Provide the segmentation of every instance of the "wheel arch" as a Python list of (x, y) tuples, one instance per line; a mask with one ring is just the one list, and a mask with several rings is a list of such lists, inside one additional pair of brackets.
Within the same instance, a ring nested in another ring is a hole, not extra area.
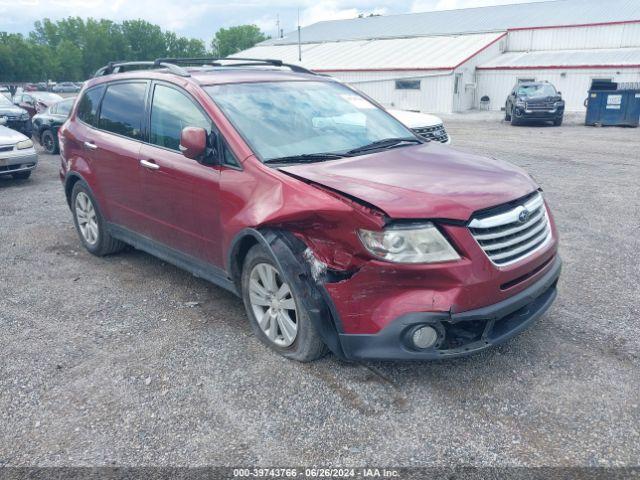
[(79, 173), (75, 172), (69, 172), (66, 176), (64, 184), (64, 189), (67, 202), (70, 209), (71, 207), (71, 195), (74, 187), (77, 182), (81, 181), (91, 190), (88, 183)]
[(339, 337), (341, 330), (339, 319), (336, 310), (328, 293), (321, 283), (314, 276), (305, 254), (308, 249), (307, 245), (289, 231), (270, 228), (247, 228), (238, 233), (230, 245), (227, 261), (227, 270), (238, 291), (242, 296), (242, 266), (249, 250), (256, 245), (261, 245), (268, 251), (285, 277), (288, 283), (296, 289), (297, 293), (318, 333), (329, 349), (340, 358), (345, 358)]

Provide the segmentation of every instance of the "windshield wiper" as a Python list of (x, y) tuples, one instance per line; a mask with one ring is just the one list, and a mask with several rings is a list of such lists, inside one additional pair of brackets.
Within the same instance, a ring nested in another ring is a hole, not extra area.
[(342, 154), (326, 153), (306, 153), (308, 154), (303, 154), (280, 157), (276, 158), (272, 158), (264, 161), (265, 164), (296, 163), (310, 163), (329, 160), (340, 159), (346, 156)]
[(403, 143), (420, 144), (424, 142), (414, 137), (400, 137), (398, 138), (390, 138), (379, 140), (363, 146), (347, 151), (346, 154), (349, 155), (361, 153), (373, 150), (389, 148), (395, 147)]

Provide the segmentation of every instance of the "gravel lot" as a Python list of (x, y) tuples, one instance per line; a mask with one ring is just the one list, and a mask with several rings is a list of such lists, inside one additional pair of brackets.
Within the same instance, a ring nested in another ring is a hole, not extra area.
[(470, 358), (432, 363), (397, 363), (345, 364), (331, 356), (310, 365), (288, 361), (269, 351), (252, 335), (239, 298), (135, 249), (106, 259), (86, 253), (77, 238), (57, 174), (58, 158), (41, 154), (41, 165), (29, 181), (0, 180), (0, 269), (3, 288), (0, 303), (0, 466), (199, 465), (398, 465), (410, 466), (483, 465), (619, 466), (640, 464), (640, 330), (638, 301), (640, 297), (640, 129), (583, 127), (577, 119), (560, 127), (512, 127), (499, 121), (498, 114), (479, 113), (445, 117), (455, 147), (509, 160), (528, 169), (546, 191), (562, 235), (561, 250), (565, 262), (558, 301), (535, 326), (506, 345)]

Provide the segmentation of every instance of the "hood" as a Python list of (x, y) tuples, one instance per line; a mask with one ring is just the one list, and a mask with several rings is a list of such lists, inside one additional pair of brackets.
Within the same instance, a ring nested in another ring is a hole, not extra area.
[(441, 119), (435, 115), (401, 110), (389, 109), (388, 112), (398, 120), (408, 127), (413, 129), (414, 128), (427, 127), (439, 125), (443, 123)]
[(15, 106), (0, 106), (0, 116), (19, 116), (23, 114), (27, 113), (27, 111), (19, 107)]
[(475, 211), (508, 202), (526, 195), (536, 189), (537, 185), (522, 169), (506, 162), (465, 153), (432, 142), (426, 144), (399, 148), (362, 156), (324, 162), (281, 167), (279, 170), (357, 198), (377, 207), (392, 218), (442, 218), (467, 221)]
[(14, 130), (4, 126), (0, 125), (0, 145), (13, 145), (21, 141), (29, 139), (24, 135)]

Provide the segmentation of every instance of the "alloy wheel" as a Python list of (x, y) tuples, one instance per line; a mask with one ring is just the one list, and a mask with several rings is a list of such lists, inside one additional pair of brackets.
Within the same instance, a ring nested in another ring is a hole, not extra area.
[(98, 242), (99, 233), (97, 217), (95, 209), (91, 200), (87, 194), (81, 191), (76, 195), (75, 204), (75, 213), (79, 229), (85, 241), (90, 245), (94, 245)]
[(253, 313), (259, 326), (269, 340), (280, 347), (287, 347), (293, 344), (297, 335), (298, 327), (296, 305), (290, 287), (284, 281), (275, 267), (267, 263), (258, 263), (251, 269), (249, 281), (249, 299)]
[(54, 137), (50, 134), (44, 134), (43, 137), (43, 146), (46, 152), (50, 154), (54, 152), (55, 148), (55, 142)]

